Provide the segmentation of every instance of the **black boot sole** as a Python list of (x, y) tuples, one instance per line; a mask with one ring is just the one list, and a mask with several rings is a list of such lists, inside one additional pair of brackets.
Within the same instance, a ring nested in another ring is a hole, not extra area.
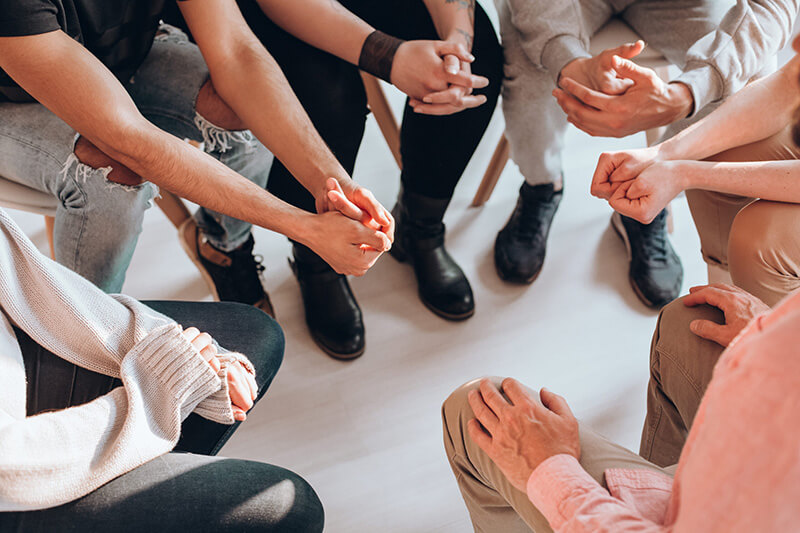
[(519, 285), (530, 285), (537, 280), (543, 269), (540, 269), (534, 274), (528, 278), (519, 278), (507, 275), (503, 273), (497, 264), (497, 261), (494, 261), (496, 272), (501, 280), (510, 284)]
[[(616, 213), (611, 216), (610, 225), (623, 242), (625, 246), (629, 263), (632, 259), (632, 252), (630, 242), (622, 224), (621, 216)], [(628, 278), (629, 284), (640, 301), (647, 307), (654, 310), (660, 310), (663, 306), (652, 302), (644, 295), (629, 272)]]
[[(449, 321), (458, 322), (466, 320), (474, 315), (475, 311), (474, 307), (469, 313), (457, 314), (450, 314), (435, 307), (426, 300), (418, 288), (418, 296), (421, 302), (432, 312), (438, 316)], [(400, 263), (408, 263), (408, 257), (406, 253), (398, 247), (396, 242), (389, 251), (389, 255)]]
[(341, 361), (352, 361), (362, 356), (365, 352), (366, 348), (366, 344), (359, 351), (349, 354), (340, 353), (333, 351), (324, 344), (313, 332), (309, 326), (309, 332), (310, 336), (316, 345), (325, 353), (332, 358)]

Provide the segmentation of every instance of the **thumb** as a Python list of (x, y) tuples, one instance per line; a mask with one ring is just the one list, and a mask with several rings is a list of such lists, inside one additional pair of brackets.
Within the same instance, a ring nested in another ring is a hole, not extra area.
[(455, 55), (449, 54), (444, 57), (444, 70), (449, 74), (456, 74), (459, 72), (461, 63), (459, 58)]
[(471, 63), (476, 59), (466, 48), (462, 43), (453, 43), (445, 41), (439, 41), (436, 50), (438, 55), (442, 57), (449, 55), (453, 55), (465, 62)]
[(623, 58), (619, 56), (615, 56), (612, 60), (612, 65), (619, 77), (627, 78), (631, 79), (635, 82), (651, 82), (653, 74), (651, 70), (640, 66), (628, 59)]
[(710, 340), (724, 346), (727, 344), (723, 341), (724, 331), (723, 327), (725, 327), (711, 321), (698, 319), (699, 320), (693, 320), (690, 324), (690, 331), (699, 337)]
[(643, 40), (637, 40), (636, 42), (624, 44), (615, 48), (608, 50), (612, 55), (618, 56), (627, 59), (632, 59), (641, 53), (646, 46)]
[(543, 405), (556, 414), (560, 416), (564, 416), (574, 418), (574, 416), (565, 399), (561, 396), (556, 394), (545, 388), (540, 389), (540, 398)]

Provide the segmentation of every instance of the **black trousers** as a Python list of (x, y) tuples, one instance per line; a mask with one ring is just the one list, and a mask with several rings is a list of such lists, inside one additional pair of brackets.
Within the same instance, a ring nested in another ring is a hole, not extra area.
[[(414, 113), (410, 106), (406, 105), (401, 127), (402, 183), (405, 190), (433, 198), (449, 200), (460, 178), (489, 124), (501, 89), (503, 73), (503, 54), (490, 20), (482, 8), (476, 5), (473, 72), (489, 78), (490, 86), (474, 92), (486, 95), (488, 101), (480, 107), (447, 116), (428, 116)], [(319, 132), (347, 172), (352, 173), (363, 135), (368, 111), (365, 91), (357, 67), (300, 41), (281, 29), (265, 16), (255, 0), (238, 0), (239, 5), (252, 29), (280, 65), (293, 89)], [(374, 27), (386, 33), (406, 40), (439, 39), (432, 20), (422, 0), (340, 0), (341, 4)], [(314, 198), (291, 175), (281, 163), (275, 162), (269, 177), (268, 190), (289, 203), (309, 211), (314, 211)]]
[[(67, 532), (216, 531), (229, 532), (250, 531), (301, 532), (322, 530), (324, 518), (321, 504), (313, 489), (301, 477), (285, 469), (262, 463), (213, 457), (239, 426), (218, 424), (192, 413), (183, 423), (180, 441), (175, 450), (115, 479), (83, 498), (51, 509), (28, 512), (0, 513), (0, 532)], [(227, 303), (149, 302), (151, 307), (173, 318), (186, 327), (193, 326), (212, 335), (223, 347), (246, 354), (256, 368), (260, 399), (267, 390), (281, 363), (284, 349), (284, 338), (280, 327), (264, 313), (250, 306)], [(20, 330), (15, 330), (23, 355), (27, 380), (27, 416), (50, 410), (59, 410), (91, 401), (122, 384), (118, 380), (78, 367), (48, 352)]]

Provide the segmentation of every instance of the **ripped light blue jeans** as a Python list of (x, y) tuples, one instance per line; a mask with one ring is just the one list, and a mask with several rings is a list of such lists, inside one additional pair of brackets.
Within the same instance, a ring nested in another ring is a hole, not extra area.
[[(52, 194), (59, 199), (54, 231), (56, 260), (94, 283), (107, 292), (120, 292), (141, 228), (144, 215), (158, 193), (158, 187), (149, 182), (136, 186), (121, 185), (108, 180), (109, 168), (92, 168), (78, 161), (73, 152), (77, 135), (73, 129), (40, 104), (0, 103), (0, 177)], [(165, 25), (145, 61), (132, 78), (124, 84), (140, 112), (155, 125), (180, 138), (202, 142), (206, 152), (230, 168), (264, 188), (273, 159), (270, 152), (247, 131), (229, 131), (216, 127), (196, 112), (195, 103), (200, 89), (209, 77), (207, 67), (198, 48), (179, 31)], [(233, 250), (245, 242), (250, 234), (250, 224), (201, 208), (194, 216), (213, 246), (225, 251)]]

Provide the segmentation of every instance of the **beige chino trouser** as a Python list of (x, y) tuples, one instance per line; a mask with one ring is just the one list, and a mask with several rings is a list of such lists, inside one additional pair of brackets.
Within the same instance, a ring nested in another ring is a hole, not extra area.
[[(686, 194), (700, 239), (703, 256), (706, 263), (728, 270), (734, 283), (772, 306), (789, 293), (800, 287), (800, 204), (795, 204), (761, 200), (702, 190), (688, 190)], [(735, 162), (789, 160), (800, 158), (800, 149), (793, 144), (790, 127), (767, 139), (732, 149), (714, 156), (709, 160)], [(755, 181), (760, 178), (755, 172), (751, 178)]]
[[(704, 392), (711, 378), (714, 365), (723, 351), (721, 346), (693, 335), (689, 330), (689, 323), (695, 319), (702, 318), (721, 322), (722, 312), (708, 306), (687, 308), (680, 298), (664, 308), (659, 317), (651, 348), (650, 379), (647, 396), (647, 412), (639, 455), (613, 443), (581, 424), (580, 430), (581, 450), (580, 463), (587, 472), (604, 486), (604, 471), (610, 468), (651, 469), (672, 475)], [(467, 394), (478, 386), (477, 380), (458, 388), (445, 402), (442, 409), (446, 453), (472, 520), (476, 532), (552, 532), (546, 519), (533, 505), (525, 494), (512, 486), (488, 456), (472, 441), (467, 432), (467, 422), (474, 416), (467, 401)], [(494, 378), (499, 388), (501, 378)]]

